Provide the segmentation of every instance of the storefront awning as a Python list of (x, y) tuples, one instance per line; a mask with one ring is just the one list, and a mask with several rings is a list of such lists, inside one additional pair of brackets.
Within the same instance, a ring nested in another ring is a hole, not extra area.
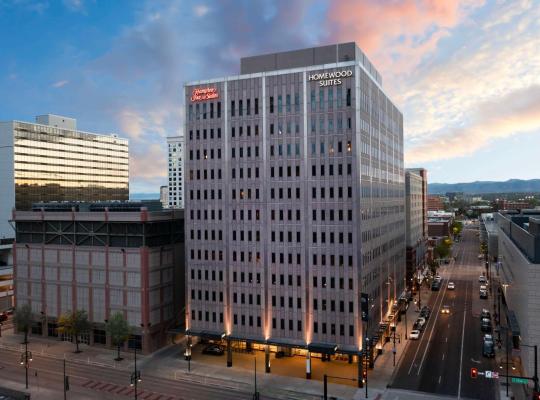
[(200, 337), (204, 339), (216, 340), (220, 340), (226, 337), (224, 332), (209, 331), (203, 330), (193, 330), (189, 329), (191, 330), (186, 330), (186, 335), (188, 335)]
[(337, 344), (323, 343), (310, 343), (308, 346), (308, 351), (315, 353), (328, 354), (332, 355), (335, 354), (338, 348)]
[(514, 311), (512, 310), (508, 310), (507, 313), (507, 320), (508, 324), (513, 336), (519, 336), (520, 334), (520, 329), (517, 317)]

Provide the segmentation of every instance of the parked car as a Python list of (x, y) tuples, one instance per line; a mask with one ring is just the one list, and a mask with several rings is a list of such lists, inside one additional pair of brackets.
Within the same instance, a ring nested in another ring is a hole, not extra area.
[(488, 357), (490, 358), (495, 357), (495, 348), (493, 339), (491, 335), (490, 334), (488, 339), (488, 335), (485, 335), (482, 348), (482, 352), (484, 357)]
[(449, 282), (448, 285), (448, 290), (453, 290), (455, 289), (455, 285), (454, 282)]
[(440, 285), (439, 281), (436, 281), (436, 280), (432, 283), (431, 288), (431, 290), (434, 291), (439, 291), (440, 289)]
[(483, 284), (481, 285), (480, 286), (480, 290), (486, 290), (487, 292), (487, 286)]
[(222, 355), (224, 354), (224, 350), (222, 346), (216, 344), (212, 344), (205, 347), (202, 352), (203, 354), (216, 355)]
[(441, 309), (441, 313), (444, 314), (449, 314), (450, 312), (450, 306), (448, 305), (443, 305), (443, 307)]
[(434, 280), (439, 282), (443, 279), (442, 278), (440, 275), (436, 275), (434, 279), (436, 279)]
[(479, 278), (479, 282), (483, 284), (485, 284), (487, 281), (486, 277), (484, 275), (480, 275)]
[(11, 307), (9, 308), (5, 311), (9, 317), (10, 314), (11, 315), (15, 314), (14, 313), (14, 309), (15, 308)]
[(420, 317), (416, 320), (415, 324), (416, 324), (418, 328), (416, 329), (423, 330), (424, 328), (426, 323), (426, 319), (424, 317)]
[(429, 319), (431, 312), (431, 311), (428, 306), (424, 306), (421, 310), (419, 316), (425, 318), (426, 320)]
[(488, 318), (486, 319), (491, 319), (491, 316), (489, 310), (485, 309), (482, 309), (480, 316), (481, 319)]
[(415, 329), (410, 332), (409, 337), (412, 340), (418, 340), (420, 335), (420, 330)]
[(0, 322), (3, 322), (7, 320), (8, 319), (8, 315), (7, 312), (4, 312), (0, 313)]
[(491, 320), (486, 318), (482, 318), (481, 323), (481, 331), (484, 332), (490, 332), (492, 331)]

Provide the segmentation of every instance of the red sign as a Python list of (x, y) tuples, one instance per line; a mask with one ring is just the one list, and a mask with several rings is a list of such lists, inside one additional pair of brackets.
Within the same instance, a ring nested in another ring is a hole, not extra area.
[(209, 100), (219, 98), (219, 94), (217, 90), (217, 88), (213, 87), (211, 88), (199, 88), (193, 89), (191, 97), (191, 101), (194, 102)]

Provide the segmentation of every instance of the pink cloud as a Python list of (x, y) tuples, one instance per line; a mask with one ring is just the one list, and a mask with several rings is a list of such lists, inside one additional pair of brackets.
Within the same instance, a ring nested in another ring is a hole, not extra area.
[(470, 10), (483, 4), (484, 0), (447, 1), (433, 0), (372, 1), (368, 0), (344, 0), (337, 2), (332, 2), (328, 14), (328, 28), (332, 39), (336, 41), (356, 41), (381, 69), (391, 66), (396, 74), (396, 58), (398, 62), (398, 72), (409, 71), (419, 64), (425, 55), (434, 52), (440, 39), (446, 36), (449, 29), (453, 28), (463, 21)]

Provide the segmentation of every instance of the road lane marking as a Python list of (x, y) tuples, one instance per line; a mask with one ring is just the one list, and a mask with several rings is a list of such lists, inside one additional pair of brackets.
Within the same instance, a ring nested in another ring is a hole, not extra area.
[(438, 382), (440, 385), (441, 381), (441, 376), (439, 376)]
[(421, 370), (427, 354), (433, 333), (435, 329), (437, 320), (439, 315), (441, 311), (442, 303), (447, 290), (446, 286), (443, 291), (443, 295), (439, 304), (436, 317), (434, 322), (427, 342), (425, 348), (424, 353), (417, 372), (417, 376), (419, 376)]
[(462, 376), (463, 358), (464, 338), (465, 324), (466, 320), (467, 300), (467, 295), (468, 283), (466, 286), (466, 290), (464, 308), (463, 319), (462, 336), (461, 347), (460, 362), (459, 375), (458, 396), (458, 400), (462, 399), (461, 398), (461, 386)]
[(443, 353), (442, 356), (442, 360), (446, 359), (445, 358), (445, 353)]
[[(411, 362), (411, 365), (408, 371), (408, 375), (410, 375), (413, 367), (416, 367), (416, 358), (420, 349), (422, 342), (424, 339), (424, 335), (422, 335), (419, 342), (417, 349)], [(439, 296), (441, 295), (442, 291), (438, 291), (434, 304), (434, 310), (436, 307), (436, 305), (439, 300)], [(427, 331), (427, 327), (431, 319), (427, 321), (426, 322), (426, 326), (425, 330)], [(433, 315), (433, 311), (432, 314), (430, 315)]]

